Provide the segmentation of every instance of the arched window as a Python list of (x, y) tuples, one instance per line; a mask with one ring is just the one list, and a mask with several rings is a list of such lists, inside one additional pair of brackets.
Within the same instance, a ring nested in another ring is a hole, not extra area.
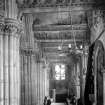
[(65, 65), (63, 64), (58, 64), (56, 65), (55, 66), (55, 79), (58, 80), (65, 80)]

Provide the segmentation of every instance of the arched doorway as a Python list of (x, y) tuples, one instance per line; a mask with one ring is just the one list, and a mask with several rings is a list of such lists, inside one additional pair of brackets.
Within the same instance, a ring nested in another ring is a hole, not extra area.
[(85, 94), (85, 105), (92, 105), (92, 103), (95, 103), (95, 105), (103, 105), (103, 75), (102, 71), (104, 67), (105, 63), (105, 53), (103, 45), (101, 41), (98, 40), (90, 46), (89, 53), (88, 63), (87, 72), (86, 79)]

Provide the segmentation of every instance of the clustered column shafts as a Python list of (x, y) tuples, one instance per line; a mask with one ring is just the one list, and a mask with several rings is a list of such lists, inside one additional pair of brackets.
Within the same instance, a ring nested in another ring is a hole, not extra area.
[(1, 58), (0, 63), (0, 95), (1, 93), (0, 98), (0, 105), (19, 105), (20, 99), (20, 76), (19, 55), (19, 40), (20, 32), (19, 34), (20, 30), (20, 24), (17, 20), (9, 18), (5, 19), (1, 21), (0, 22), (0, 60)]
[[(48, 88), (47, 88), (49, 81), (45, 81), (43, 80), (47, 80), (47, 68), (43, 68), (44, 62), (41, 61), (39, 55), (40, 57), (40, 51), (37, 51), (37, 49), (35, 45), (35, 41), (32, 27), (33, 22), (33, 18), (32, 14), (24, 14), (23, 17), (24, 29), (24, 33), (21, 38), (20, 41), (20, 49), (21, 55), (20, 53), (21, 59), (21, 73), (22, 71), (21, 78), (21, 104), (24, 105), (33, 105), (31, 104), (36, 105), (43, 104), (44, 96), (46, 96), (46, 94), (48, 90)], [(46, 73), (45, 75), (43, 74)], [(47, 89), (45, 89), (46, 87)]]
[(80, 84), (81, 82), (80, 89), (81, 89), (80, 93), (81, 97), (80, 95), (83, 105), (84, 103), (84, 95), (85, 85), (86, 81), (85, 80), (86, 76), (87, 66), (88, 55), (84, 53), (81, 55), (81, 65), (80, 78), (81, 76), (80, 81), (81, 81)]
[(103, 105), (105, 105), (105, 69), (104, 67), (103, 74)]
[[(3, 45), (3, 36), (2, 27), (4, 26), (1, 26), (0, 29), (1, 33), (0, 31), (0, 95), (1, 93), (0, 97), (1, 101), (0, 100), (0, 105), (4, 105), (4, 74), (3, 70), (4, 72), (3, 63), (3, 58), (4, 54)], [(1, 24), (2, 24), (2, 23), (1, 22)]]
[[(36, 105), (34, 104), (38, 105), (42, 105), (43, 103), (44, 97), (49, 95), (45, 93), (49, 93), (45, 91), (49, 91), (48, 87), (47, 87), (49, 82), (48, 81), (47, 75), (48, 71), (47, 73), (48, 67), (47, 69), (46, 65), (44, 69), (44, 64), (45, 66), (44, 62), (35, 60), (38, 58), (36, 58), (37, 54), (36, 56), (35, 52), (27, 50), (23, 50), (23, 52), (21, 48), (21, 104), (24, 105), (33, 105), (31, 104)], [(47, 80), (47, 84), (46, 82)]]

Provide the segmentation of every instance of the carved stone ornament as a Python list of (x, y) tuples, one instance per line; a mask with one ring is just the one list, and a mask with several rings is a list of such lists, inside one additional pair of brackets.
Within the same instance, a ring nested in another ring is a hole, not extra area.
[(103, 68), (105, 65), (105, 52), (103, 44), (100, 40), (97, 40), (95, 43), (93, 55), (93, 64), (92, 62), (93, 66), (94, 78), (94, 89), (96, 89), (94, 92), (94, 97), (96, 104), (94, 105), (103, 105), (103, 75), (102, 71), (103, 73)]
[(0, 33), (3, 33), (4, 31), (5, 23), (4, 25), (4, 20), (0, 20)]
[(87, 24), (79, 24), (77, 25), (67, 25), (69, 26), (65, 25), (60, 25), (62, 26), (58, 25), (53, 25), (39, 26), (35, 26), (34, 24), (33, 29), (35, 31), (55, 31), (68, 30), (87, 30)]
[(35, 52), (35, 51), (31, 49), (21, 49), (20, 52), (21, 54), (28, 55), (32, 55), (33, 54), (34, 56)]
[(93, 21), (91, 29), (91, 43), (93, 43), (98, 37), (104, 29), (105, 25), (104, 27), (105, 24), (104, 19), (104, 11), (100, 10), (95, 10), (97, 11), (93, 11)]
[(27, 6), (32, 4), (34, 0), (16, 0), (16, 2), (18, 5), (18, 7), (20, 7), (24, 5), (26, 8)]
[(0, 33), (3, 33), (8, 34), (8, 32), (11, 36), (13, 34), (14, 35), (18, 35), (22, 34), (23, 30), (22, 25), (21, 23), (14, 19), (7, 18), (3, 20), (0, 20)]
[(63, 6), (71, 5), (72, 6), (84, 6), (82, 5), (86, 6), (90, 6), (95, 4), (94, 0), (89, 1), (81, 0), (83, 1), (73, 0), (17, 0), (18, 7), (23, 8), (29, 8), (42, 7), (50, 7)]
[(89, 39), (88, 35), (86, 31), (77, 31), (74, 33), (73, 33), (69, 31), (64, 31), (62, 32), (62, 31), (57, 33), (45, 32), (34, 32), (34, 37), (38, 39), (63, 39), (61, 38), (68, 39), (72, 39), (72, 35), (76, 35), (74, 36), (78, 39), (82, 39), (81, 38), (85, 40), (87, 39), (85, 38)]

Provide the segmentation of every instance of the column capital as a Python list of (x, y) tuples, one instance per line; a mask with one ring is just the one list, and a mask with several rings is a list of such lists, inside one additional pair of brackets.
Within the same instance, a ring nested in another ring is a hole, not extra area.
[(0, 34), (3, 33), (4, 33), (5, 24), (4, 19), (0, 19)]
[[(5, 23), (4, 30), (5, 34), (8, 33), (6, 34), (11, 33), (9, 34), (16, 36), (20, 36), (18, 35), (22, 34), (23, 30), (23, 26), (21, 22), (15, 19), (9, 18), (5, 18)], [(16, 35), (14, 35), (14, 34), (15, 34)]]
[(34, 50), (30, 49), (20, 49), (20, 53), (24, 55), (35, 55), (36, 53)]

